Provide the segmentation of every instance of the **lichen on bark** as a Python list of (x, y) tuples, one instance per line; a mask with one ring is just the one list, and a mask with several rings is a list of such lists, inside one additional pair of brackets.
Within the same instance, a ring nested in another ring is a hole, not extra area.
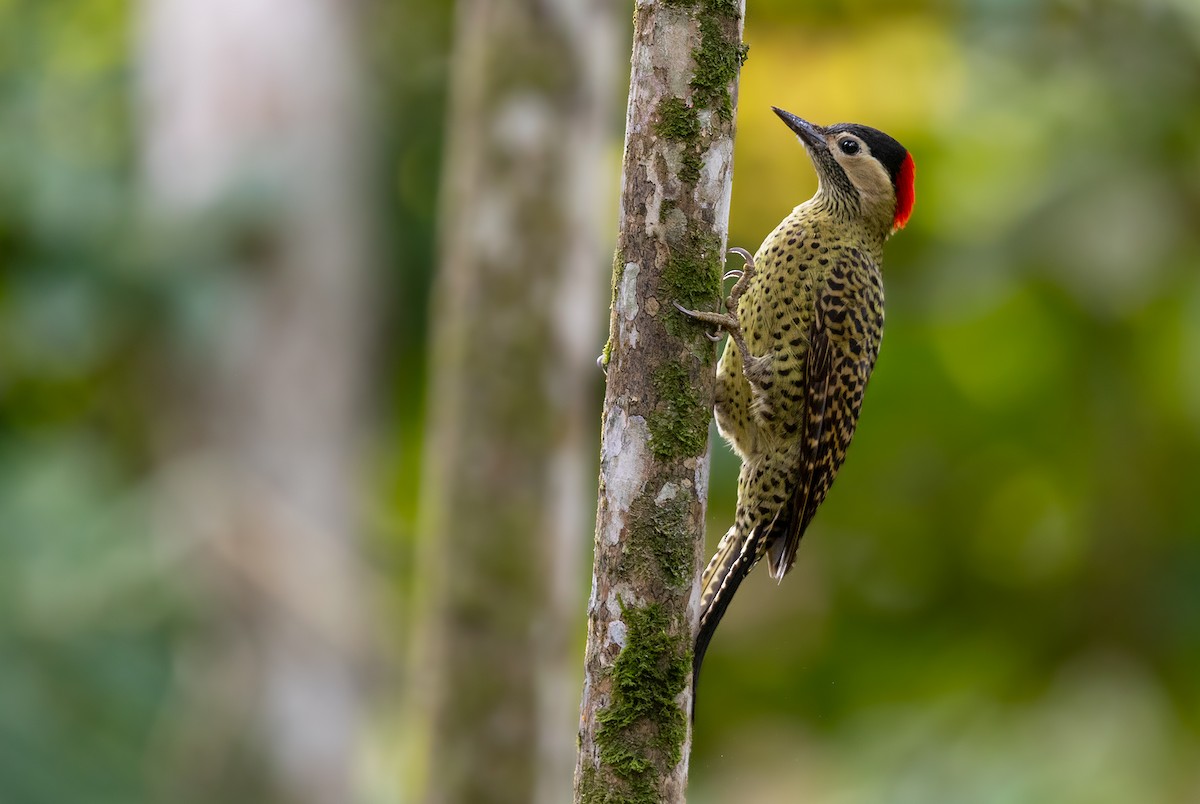
[(650, 584), (660, 583), (677, 590), (685, 590), (691, 581), (692, 557), (688, 548), (687, 529), (688, 501), (673, 484), (668, 484), (655, 495), (646, 490), (632, 505), (631, 514), (637, 533), (626, 552), (626, 557), (631, 563), (632, 572)]

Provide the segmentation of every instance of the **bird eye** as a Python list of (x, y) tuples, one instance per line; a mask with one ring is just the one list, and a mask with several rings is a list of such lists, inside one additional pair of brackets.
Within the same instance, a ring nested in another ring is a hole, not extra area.
[(858, 153), (860, 149), (859, 143), (855, 140), (848, 138), (840, 141), (839, 146), (843, 153), (849, 155), (854, 155)]

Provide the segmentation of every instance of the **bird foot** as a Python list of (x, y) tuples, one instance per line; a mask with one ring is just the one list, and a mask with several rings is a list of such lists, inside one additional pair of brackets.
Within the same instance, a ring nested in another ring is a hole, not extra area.
[(727, 312), (723, 314), (714, 312), (691, 310), (684, 307), (677, 302), (672, 303), (680, 312), (696, 320), (717, 326), (717, 333), (706, 332), (706, 336), (713, 341), (719, 340), (721, 330), (727, 331), (737, 346), (744, 366), (748, 367), (757, 360), (748, 350), (740, 324), (736, 317), (738, 303), (754, 275), (756, 270), (752, 254), (744, 249), (736, 247), (729, 250), (729, 253), (741, 256), (745, 262), (744, 268), (731, 270), (724, 275), (723, 280), (735, 276), (739, 277), (724, 302)]
[(737, 275), (738, 279), (730, 291), (729, 295), (725, 301), (726, 308), (732, 315), (736, 315), (738, 303), (756, 272), (756, 268), (753, 257), (746, 249), (735, 247), (728, 250), (728, 254), (736, 254), (744, 259), (744, 267), (740, 270), (736, 269), (726, 273), (725, 277)]
[(734, 331), (740, 331), (740, 326), (736, 319), (731, 315), (705, 311), (692, 310), (684, 307), (676, 301), (672, 305), (680, 312), (696, 320), (716, 326), (718, 330)]
[(743, 333), (739, 322), (733, 315), (704, 311), (691, 310), (684, 307), (677, 302), (672, 302), (676, 309), (695, 320), (714, 325), (718, 328), (716, 333), (704, 333), (713, 341), (720, 340), (720, 330), (726, 331), (735, 342), (745, 362), (750, 355), (746, 346)]

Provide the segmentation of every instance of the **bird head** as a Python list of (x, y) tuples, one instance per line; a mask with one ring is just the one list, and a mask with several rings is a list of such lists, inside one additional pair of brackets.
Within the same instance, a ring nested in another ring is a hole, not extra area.
[(818, 195), (825, 194), (835, 207), (860, 220), (885, 226), (887, 234), (904, 227), (910, 217), (915, 201), (915, 165), (911, 155), (898, 141), (881, 131), (864, 125), (844, 123), (824, 127), (813, 124), (779, 108), (772, 107), (775, 112), (797, 135), (813, 161), (819, 180)]

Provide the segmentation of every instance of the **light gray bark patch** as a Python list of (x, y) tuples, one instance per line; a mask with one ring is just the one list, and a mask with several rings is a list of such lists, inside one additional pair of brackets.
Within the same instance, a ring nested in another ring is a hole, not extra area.
[(601, 461), (602, 471), (607, 479), (607, 493), (610, 516), (602, 532), (602, 538), (609, 545), (617, 544), (624, 529), (626, 515), (640, 491), (647, 473), (650, 454), (647, 448), (649, 432), (646, 420), (640, 416), (628, 416), (623, 408), (614, 408), (608, 416), (601, 447)]

